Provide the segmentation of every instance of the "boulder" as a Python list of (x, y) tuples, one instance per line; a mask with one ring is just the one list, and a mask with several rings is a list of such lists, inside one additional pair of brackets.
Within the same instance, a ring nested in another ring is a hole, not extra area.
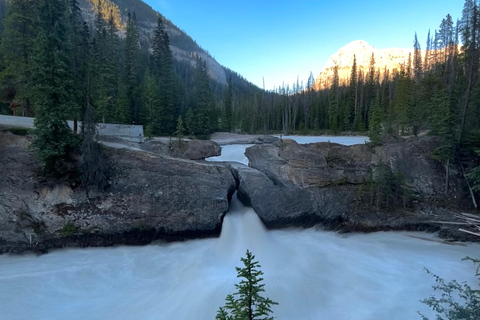
[(35, 170), (40, 167), (28, 147), (30, 143), (29, 138), (10, 135), (6, 136), (0, 133), (0, 253), (9, 252), (19, 252), (29, 249), (44, 251), (50, 248), (73, 246), (102, 246), (120, 244), (145, 244), (157, 239), (175, 240), (219, 235), (224, 214), (228, 211), (230, 199), (236, 188), (236, 183), (229, 169), (214, 163), (203, 163), (158, 155), (149, 152), (106, 148), (106, 153), (112, 161), (114, 174), (111, 180), (111, 185), (104, 193), (92, 194), (87, 198), (85, 191), (63, 183), (39, 182)]
[(295, 185), (286, 183), (281, 185), (277, 184), (265, 174), (257, 170), (241, 164), (232, 162), (227, 165), (231, 170), (238, 184), (237, 196), (245, 205), (252, 206), (264, 224), (269, 228), (275, 228), (291, 226), (311, 227), (319, 223), (327, 224), (337, 223), (342, 220), (342, 216), (350, 210), (351, 204), (351, 198), (350, 193), (345, 191), (341, 187), (324, 189), (305, 189)]
[(157, 154), (192, 160), (203, 160), (206, 158), (213, 157), (221, 155), (221, 149), (220, 145), (213, 141), (207, 140), (182, 140), (184, 141), (173, 140), (169, 143), (164, 143), (166, 142), (151, 140), (153, 141), (148, 141), (140, 145), (140, 149)]
[(203, 160), (210, 157), (221, 156), (221, 148), (219, 144), (213, 141), (209, 140), (191, 140), (182, 142), (176, 141), (172, 142), (171, 156), (178, 157), (185, 159), (196, 160)]
[(248, 148), (245, 153), (249, 161), (250, 166), (259, 170), (264, 173), (278, 184), (284, 185), (288, 182), (303, 188), (314, 187), (323, 187), (348, 183), (355, 184), (361, 183), (368, 179), (370, 170), (369, 166), (368, 147), (364, 145), (360, 145), (349, 147), (332, 143), (321, 143), (301, 145), (292, 140), (284, 139), (282, 143), (277, 143), (274, 145), (261, 145)]

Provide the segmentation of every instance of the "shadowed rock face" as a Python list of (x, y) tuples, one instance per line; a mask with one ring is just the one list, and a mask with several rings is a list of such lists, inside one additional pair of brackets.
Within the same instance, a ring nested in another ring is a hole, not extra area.
[(235, 180), (228, 169), (220, 165), (172, 158), (145, 152), (122, 149), (107, 149), (107, 153), (112, 160), (115, 174), (110, 187), (105, 193), (91, 196), (87, 198), (84, 191), (62, 184), (51, 185), (37, 182), (34, 170), (39, 167), (28, 148), (29, 142), (28, 138), (0, 133), (0, 252), (20, 252), (27, 249), (45, 250), (52, 247), (73, 246), (101, 246), (117, 244), (144, 244), (156, 239), (181, 239), (219, 235), (224, 214), (228, 211), (229, 201), (235, 190)]
[(275, 228), (293, 226), (310, 227), (319, 223), (325, 223), (340, 222), (345, 213), (351, 211), (351, 194), (340, 187), (319, 189), (306, 189), (285, 181), (281, 184), (277, 184), (265, 174), (257, 170), (241, 164), (235, 163), (229, 163), (228, 166), (234, 175), (238, 185), (237, 195), (242, 202), (253, 207), (265, 225), (269, 228)]

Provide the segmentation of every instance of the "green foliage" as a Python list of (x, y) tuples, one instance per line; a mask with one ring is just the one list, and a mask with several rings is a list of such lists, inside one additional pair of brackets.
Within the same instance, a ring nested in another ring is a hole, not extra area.
[(81, 146), (81, 155), (82, 159), (80, 167), (82, 186), (86, 189), (87, 195), (91, 189), (100, 191), (104, 191), (108, 184), (109, 172), (110, 165), (109, 164), (101, 146), (95, 141), (98, 133), (97, 132), (96, 125), (94, 119), (94, 112), (93, 107), (89, 105), (86, 110), (83, 126), (83, 142)]
[(259, 270), (260, 266), (258, 261), (254, 261), (255, 257), (248, 249), (245, 258), (240, 258), (244, 265), (243, 268), (236, 267), (237, 273), (237, 277), (243, 279), (235, 286), (237, 290), (234, 294), (227, 295), (226, 299), (226, 303), (224, 307), (219, 308), (216, 318), (216, 320), (270, 320), (275, 319), (269, 315), (272, 313), (271, 307), (277, 303), (268, 298), (261, 297), (261, 294), (264, 290), (263, 278), (261, 278), (263, 272)]
[[(477, 191), (475, 192), (480, 193), (480, 165), (478, 165), (472, 169), (467, 175), (467, 178), (471, 181), (472, 185), (472, 190)], [(477, 157), (480, 157), (480, 149), (478, 149), (474, 151), (477, 155)]]
[(372, 146), (376, 146), (381, 144), (382, 127), (381, 124), (381, 116), (380, 95), (377, 95), (377, 96), (373, 105), (371, 114), (371, 118), (369, 122), (370, 124), (370, 128), (368, 136), (369, 136), (370, 140)]
[(392, 171), (388, 165), (380, 163), (374, 171), (370, 186), (372, 194), (372, 199), (375, 202), (377, 209), (386, 208), (393, 208), (399, 206), (405, 208), (409, 203), (412, 197), (411, 192), (406, 183), (405, 176), (399, 171)]
[(59, 176), (65, 173), (67, 169), (66, 163), (69, 158), (69, 154), (78, 146), (79, 140), (73, 134), (68, 126), (66, 121), (68, 117), (72, 102), (72, 77), (69, 71), (66, 49), (64, 45), (66, 41), (66, 9), (64, 0), (41, 0), (38, 5), (40, 20), (40, 29), (32, 59), (32, 72), (31, 76), (32, 90), (32, 97), (36, 107), (35, 129), (35, 138), (33, 145), (39, 158), (43, 164), (45, 173)]
[(178, 142), (181, 143), (183, 141), (184, 133), (183, 121), (181, 116), (179, 116), (177, 120), (177, 129), (174, 134), (178, 138)]
[(0, 74), (0, 78), (2, 89), (10, 91), (6, 98), (10, 102), (13, 100), (22, 105), (22, 113), (27, 116), (31, 116), (32, 112), (30, 104), (31, 88), (30, 84), (31, 76), (31, 65), (30, 60), (32, 56), (37, 36), (39, 31), (37, 18), (38, 4), (38, 0), (13, 0), (9, 2), (7, 14), (3, 22), (4, 29), (1, 40), (0, 49), (0, 53), (3, 69)]
[[(477, 320), (480, 314), (480, 290), (471, 288), (467, 283), (459, 283), (455, 280), (446, 283), (444, 279), (434, 274), (428, 270), (426, 270), (428, 274), (432, 276), (437, 284), (433, 287), (434, 291), (437, 291), (441, 293), (441, 297), (432, 296), (426, 299), (421, 300), (421, 302), (432, 308), (436, 313), (436, 320)], [(477, 267), (475, 275), (480, 283), (480, 275), (478, 267)], [(479, 260), (468, 258), (462, 260), (469, 260), (478, 265)], [(419, 313), (423, 320), (429, 320), (424, 314)]]
[(75, 234), (77, 231), (77, 227), (71, 222), (67, 222), (62, 228), (60, 231), (60, 233), (64, 236), (69, 236)]

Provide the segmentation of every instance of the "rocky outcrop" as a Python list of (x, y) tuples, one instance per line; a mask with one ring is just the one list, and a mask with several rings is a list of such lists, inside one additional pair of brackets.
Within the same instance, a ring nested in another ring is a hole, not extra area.
[(28, 249), (45, 250), (55, 247), (72, 246), (102, 246), (118, 244), (144, 244), (157, 239), (181, 239), (219, 235), (223, 216), (228, 210), (230, 198), (235, 190), (235, 180), (228, 169), (220, 165), (172, 158), (142, 151), (136, 151), (125, 149), (106, 149), (107, 153), (112, 161), (114, 175), (111, 180), (111, 185), (105, 193), (86, 196), (84, 191), (66, 184), (50, 184), (46, 182), (39, 182), (35, 172), (39, 166), (28, 148), (30, 138), (0, 133), (0, 253), (9, 252), (20, 252)]
[[(433, 158), (433, 153), (440, 143), (436, 137), (424, 137), (417, 139), (410, 139), (405, 141), (391, 142), (375, 148), (365, 145), (357, 145), (347, 146), (328, 142), (324, 142), (301, 145), (292, 140), (284, 140), (273, 145), (261, 145), (248, 148), (245, 153), (249, 160), (250, 166), (264, 173), (276, 183), (282, 185), (290, 183), (303, 188), (336, 186), (337, 185), (361, 185), (373, 179), (379, 166), (384, 165), (405, 177), (407, 184), (417, 196), (423, 197), (441, 195), (444, 191), (445, 171), (441, 163)], [(459, 191), (459, 174), (452, 170), (451, 174), (450, 193), (456, 195)]]
[(162, 141), (151, 140), (141, 144), (139, 148), (156, 154), (169, 156), (192, 160), (203, 160), (210, 157), (221, 156), (221, 149), (220, 145), (213, 141), (207, 140), (185, 140), (181, 141), (173, 140), (168, 144)]
[[(450, 225), (444, 226), (436, 221), (451, 221), (452, 213), (459, 210), (454, 205), (460, 197), (461, 178), (453, 169), (450, 178), (449, 196), (447, 201), (443, 190), (445, 173), (443, 166), (431, 156), (438, 145), (438, 140), (434, 136), (389, 143), (373, 149), (366, 145), (345, 146), (332, 143), (319, 143), (300, 145), (291, 140), (284, 140), (273, 145), (261, 145), (249, 147), (246, 151), (250, 167), (237, 164), (228, 164), (238, 184), (238, 196), (242, 202), (253, 207), (267, 227), (312, 226), (320, 224), (325, 227), (347, 232), (356, 231), (403, 230), (439, 231), (442, 236), (449, 238), (475, 240)], [(403, 179), (406, 188), (411, 192), (405, 206), (382, 208), (377, 206), (373, 200), (377, 195), (372, 182), (383, 166)]]
[(237, 196), (244, 204), (252, 206), (263, 222), (269, 228), (275, 228), (293, 226), (309, 227), (319, 223), (327, 224), (337, 223), (342, 221), (342, 216), (351, 210), (352, 199), (350, 194), (341, 187), (318, 189), (305, 189), (294, 184), (285, 181), (281, 184), (277, 184), (265, 174), (257, 170), (241, 164), (235, 163), (229, 163), (228, 165), (235, 177), (238, 187)]

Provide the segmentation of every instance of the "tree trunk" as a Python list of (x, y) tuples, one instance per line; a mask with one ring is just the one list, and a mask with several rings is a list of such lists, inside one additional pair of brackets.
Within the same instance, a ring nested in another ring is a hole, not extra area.
[(444, 192), (446, 194), (448, 194), (449, 178), (449, 165), (450, 159), (448, 159), (445, 167), (446, 169), (445, 185)]
[(29, 98), (25, 98), (24, 100), (23, 107), (23, 116), (29, 117), (30, 115), (31, 117), (30, 102)]

